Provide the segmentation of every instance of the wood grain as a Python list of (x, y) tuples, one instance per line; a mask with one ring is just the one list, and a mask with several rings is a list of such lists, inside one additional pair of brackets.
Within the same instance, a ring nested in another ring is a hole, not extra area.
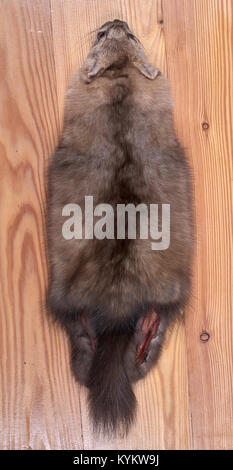
[(46, 320), (43, 304), (47, 277), (43, 227), (45, 203), (45, 170), (48, 157), (54, 147), (58, 132), (58, 115), (51, 21), (49, 1), (1, 1), (0, 19), (1, 48), (0, 55), (1, 78), (0, 91), (1, 108), (0, 119), (0, 144), (1, 148), (0, 171), (1, 179), (0, 194), (1, 208), (0, 271), (1, 295), (0, 302), (1, 314), (0, 318), (1, 396), (0, 447), (6, 449), (51, 449), (75, 447), (82, 447), (79, 394), (68, 368), (68, 352), (65, 337)]
[[(0, 248), (0, 365), (0, 392), (1, 396), (0, 449), (155, 449), (232, 448), (233, 415), (232, 392), (232, 334), (231, 277), (232, 219), (231, 209), (232, 141), (232, 61), (232, 4), (229, 0), (87, 0), (2, 0), (0, 4), (0, 67), (1, 71), (0, 94), (0, 205), (1, 215)], [(179, 137), (186, 149), (194, 168), (197, 232), (197, 242), (193, 296), (186, 323), (177, 325), (167, 339), (163, 354), (157, 366), (144, 381), (137, 385), (138, 413), (137, 420), (127, 438), (110, 440), (93, 434), (87, 413), (86, 390), (75, 383), (70, 373), (68, 344), (64, 334), (49, 322), (45, 312), (44, 303), (47, 280), (47, 269), (44, 230), (46, 171), (48, 159), (56, 145), (63, 119), (64, 94), (70, 76), (82, 63), (90, 47), (93, 37), (90, 33), (106, 20), (118, 18), (126, 20), (142, 42), (149, 57), (170, 78), (175, 106), (175, 120)], [(210, 341), (204, 344), (200, 342), (200, 333), (204, 329), (210, 333)], [(203, 131), (202, 122), (209, 123), (209, 130)]]
[[(171, 83), (175, 105), (175, 119), (178, 133), (193, 163), (195, 190), (197, 237), (197, 245), (192, 304), (186, 322), (186, 334), (188, 349), (190, 408), (192, 415), (193, 448), (202, 449), (233, 449), (233, 379), (232, 264), (232, 187), (233, 117), (232, 113), (233, 93), (233, 45), (232, 40), (233, 6), (231, 1), (207, 0), (164, 0), (163, 4), (168, 74)], [(198, 340), (203, 329), (210, 333), (210, 340), (206, 343), (202, 343)]]

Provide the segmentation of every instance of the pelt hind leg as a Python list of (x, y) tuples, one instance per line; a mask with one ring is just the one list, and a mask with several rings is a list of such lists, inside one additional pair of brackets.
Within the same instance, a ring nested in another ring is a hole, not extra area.
[(142, 378), (146, 375), (156, 362), (159, 356), (165, 336), (166, 329), (170, 324), (172, 319), (179, 313), (176, 305), (170, 305), (168, 306), (163, 306), (162, 308), (156, 307), (149, 309), (147, 313), (143, 317), (138, 320), (133, 338), (128, 348), (125, 359), (125, 366), (129, 380), (134, 382)]
[(95, 352), (96, 346), (96, 340), (95, 333), (87, 314), (83, 313), (78, 319), (66, 325), (66, 330), (70, 340), (71, 348), (71, 366), (73, 374), (76, 380), (80, 383), (86, 385), (88, 379), (89, 373)]

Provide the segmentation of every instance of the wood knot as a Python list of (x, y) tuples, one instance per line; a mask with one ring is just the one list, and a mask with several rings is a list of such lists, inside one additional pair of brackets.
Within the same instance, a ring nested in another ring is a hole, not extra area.
[(200, 338), (201, 342), (205, 342), (204, 343), (209, 341), (210, 337), (210, 334), (206, 331), (204, 329), (200, 335)]
[(202, 129), (205, 131), (209, 129), (209, 123), (207, 122), (202, 122)]

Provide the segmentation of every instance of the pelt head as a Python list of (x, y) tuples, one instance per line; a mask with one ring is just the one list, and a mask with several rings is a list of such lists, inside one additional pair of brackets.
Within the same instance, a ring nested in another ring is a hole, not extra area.
[(95, 78), (103, 75), (106, 70), (112, 68), (122, 68), (126, 65), (131, 65), (139, 70), (143, 75), (149, 79), (153, 79), (158, 75), (159, 71), (150, 63), (146, 57), (142, 46), (136, 36), (131, 32), (127, 23), (120, 20), (115, 20), (104, 24), (99, 28), (92, 48), (80, 72), (84, 82), (89, 83)]

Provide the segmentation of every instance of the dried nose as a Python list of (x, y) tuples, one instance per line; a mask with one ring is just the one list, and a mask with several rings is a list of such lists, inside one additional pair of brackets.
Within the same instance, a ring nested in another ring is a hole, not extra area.
[(114, 30), (117, 26), (118, 27), (124, 30), (129, 30), (129, 28), (128, 24), (124, 21), (116, 19), (112, 21), (113, 25)]
[(122, 24), (118, 23), (114, 23), (112, 27), (109, 32), (109, 37), (119, 37), (119, 38), (125, 34), (125, 30)]

